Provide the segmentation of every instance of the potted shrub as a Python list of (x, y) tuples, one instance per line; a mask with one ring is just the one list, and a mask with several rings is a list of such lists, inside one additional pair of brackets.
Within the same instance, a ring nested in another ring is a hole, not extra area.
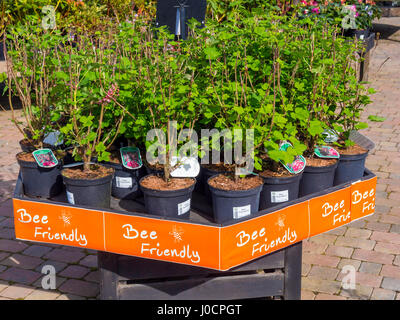
[[(177, 148), (191, 141), (194, 125), (201, 110), (201, 103), (195, 81), (196, 71), (183, 48), (184, 44), (180, 44), (172, 41), (174, 37), (164, 27), (157, 30), (157, 39), (149, 28), (141, 29), (148, 34), (145, 38), (146, 42), (140, 45), (142, 59), (139, 65), (140, 85), (143, 89), (140, 103), (145, 107), (147, 120), (142, 120), (142, 134), (146, 140), (146, 160), (152, 166), (157, 165), (162, 170), (162, 174), (149, 174), (140, 180), (140, 186), (144, 194), (145, 206), (148, 213), (156, 215), (183, 218), (188, 218), (190, 213), (191, 196), (196, 182), (196, 178), (175, 178), (170, 175), (180, 164), (179, 158), (186, 155), (182, 150)], [(178, 163), (173, 162), (173, 156), (178, 157)], [(196, 147), (193, 153), (197, 156), (197, 151)], [(178, 45), (182, 48), (177, 50)]]
[[(38, 26), (17, 24), (13, 27), (9, 27), (6, 36), (8, 40), (8, 51), (6, 49), (9, 102), (12, 113), (12, 120), (24, 138), (20, 143), (23, 152), (16, 155), (21, 168), (21, 175), (25, 193), (30, 196), (52, 197), (62, 192), (62, 181), (60, 173), (62, 162), (58, 160), (58, 165), (50, 168), (41, 167), (36, 161), (32, 152), (38, 149), (53, 147), (44, 143), (46, 136), (55, 130), (55, 124), (58, 119), (54, 109), (54, 104), (57, 99), (55, 92), (56, 81), (52, 78), (56, 67), (54, 61), (54, 47), (58, 45), (59, 37), (56, 33), (52, 34), (45, 32)], [(12, 102), (12, 95), (17, 96), (21, 101), (23, 120), (17, 119)], [(56, 156), (61, 160), (62, 152), (56, 152)]]
[[(271, 113), (269, 109), (270, 99), (269, 92), (258, 77), (262, 71), (256, 72), (257, 67), (261, 65), (253, 57), (251, 51), (261, 42), (252, 42), (249, 36), (251, 32), (232, 23), (222, 23), (211, 30), (211, 35), (203, 51), (207, 62), (208, 84), (207, 90), (209, 103), (204, 115), (220, 132), (224, 132), (227, 139), (223, 147), (226, 152), (224, 162), (229, 166), (233, 166), (233, 173), (219, 173), (211, 177), (207, 181), (212, 197), (214, 220), (219, 223), (242, 218), (258, 212), (260, 196), (263, 185), (263, 180), (253, 173), (255, 167), (260, 168), (258, 154), (258, 144), (262, 145), (265, 132), (262, 122), (265, 117)], [(250, 20), (243, 22), (246, 27)], [(211, 148), (216, 147), (211, 143)]]
[(294, 78), (295, 83), (290, 93), (293, 97), (293, 110), (290, 114), (292, 121), (297, 124), (299, 140), (307, 147), (304, 153), (307, 164), (300, 183), (299, 195), (302, 196), (323, 190), (332, 186), (335, 172), (338, 162), (335, 158), (323, 158), (316, 156), (315, 148), (324, 145), (323, 132), (328, 126), (327, 115), (336, 110), (336, 85), (344, 80), (342, 72), (346, 65), (346, 61), (348, 56), (353, 58), (355, 50), (354, 44), (336, 36), (335, 27), (320, 28), (316, 25), (310, 25), (310, 31), (311, 38), (304, 41), (299, 53), (303, 58), (299, 63), (298, 70)]
[(125, 109), (118, 102), (118, 86), (116, 82), (116, 70), (114, 66), (118, 64), (118, 50), (115, 46), (115, 30), (109, 30), (97, 35), (96, 42), (99, 46), (93, 46), (93, 35), (80, 34), (74, 46), (69, 45), (69, 36), (64, 36), (64, 42), (56, 53), (58, 67), (54, 75), (58, 82), (57, 93), (60, 99), (57, 105), (57, 110), (66, 120), (60, 127), (60, 131), (66, 144), (72, 147), (74, 160), (83, 162), (63, 169), (62, 174), (66, 188), (68, 201), (73, 204), (106, 208), (110, 206), (111, 190), (111, 182), (113, 177), (114, 169), (94, 162), (109, 161), (111, 156), (109, 150), (118, 136), (125, 114)]
[(376, 91), (372, 88), (365, 88), (365, 86), (357, 81), (357, 71), (352, 65), (354, 62), (348, 59), (342, 70), (344, 77), (344, 81), (337, 83), (337, 95), (336, 99), (337, 105), (337, 111), (329, 115), (329, 121), (331, 129), (337, 137), (337, 141), (333, 140), (332, 143), (337, 149), (340, 154), (339, 163), (335, 173), (334, 181), (334, 185), (336, 185), (362, 178), (364, 174), (365, 165), (365, 161), (368, 155), (368, 150), (351, 140), (351, 135), (352, 131), (357, 131), (369, 127), (366, 123), (360, 121), (361, 114), (365, 107), (372, 102), (369, 96)]

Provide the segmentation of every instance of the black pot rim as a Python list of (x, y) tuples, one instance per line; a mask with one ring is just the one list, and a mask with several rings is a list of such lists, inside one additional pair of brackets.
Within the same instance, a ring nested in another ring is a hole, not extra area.
[[(173, 197), (185, 194), (193, 191), (194, 188), (196, 184), (196, 178), (188, 178), (193, 180), (193, 184), (190, 186), (186, 188), (175, 190), (159, 190), (151, 189), (147, 188), (142, 185), (142, 181), (146, 178), (152, 176), (160, 176), (156, 174), (148, 174), (140, 179), (139, 181), (139, 185), (143, 192), (149, 195), (152, 195), (160, 197)], [(181, 179), (179, 178), (173, 178), (176, 179)]]
[(217, 195), (232, 198), (240, 197), (244, 197), (256, 194), (262, 190), (264, 183), (260, 184), (261, 185), (247, 190), (226, 190), (215, 188), (209, 184), (209, 181), (213, 178), (220, 175), (221, 173), (214, 175), (207, 179), (207, 184), (209, 187), (211, 192)]
[(363, 159), (367, 157), (369, 153), (369, 150), (368, 150), (364, 153), (358, 154), (344, 155), (340, 154), (340, 158), (339, 161), (342, 160), (351, 161), (355, 161)]
[[(63, 173), (65, 169), (62, 169), (61, 174), (64, 182), (70, 185), (79, 186), (89, 186), (100, 185), (108, 183), (112, 180), (114, 175), (114, 171), (110, 174), (106, 176), (101, 178), (91, 179), (78, 179), (66, 177)], [(97, 164), (100, 165), (101, 167), (101, 164)]]
[(290, 176), (278, 177), (265, 177), (261, 175), (258, 175), (264, 180), (264, 184), (277, 184), (275, 185), (288, 184), (294, 182), (301, 179), (302, 175), (303, 175), (303, 171), (301, 172)]
[(327, 166), (321, 166), (319, 167), (306, 165), (303, 172), (313, 173), (317, 173), (328, 172), (332, 170), (335, 170), (339, 163), (339, 159), (337, 159), (337, 160), (334, 164)]

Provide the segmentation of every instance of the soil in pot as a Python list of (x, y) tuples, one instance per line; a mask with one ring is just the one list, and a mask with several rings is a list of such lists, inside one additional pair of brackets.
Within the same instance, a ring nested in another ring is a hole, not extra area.
[(68, 202), (77, 205), (81, 205), (99, 208), (110, 208), (111, 192), (111, 188), (114, 171), (113, 168), (97, 165), (90, 165), (90, 170), (86, 171), (83, 170), (83, 166), (79, 166), (70, 168), (66, 168), (62, 170), (62, 174), (63, 180), (66, 186), (66, 191)]
[(167, 182), (162, 176), (151, 174), (141, 179), (139, 183), (144, 195), (145, 207), (148, 214), (166, 217), (170, 217), (188, 219), (190, 215), (191, 201), (192, 194), (196, 181), (194, 178), (171, 178)]
[(50, 168), (43, 168), (38, 165), (31, 153), (22, 152), (17, 154), (16, 158), (20, 166), (22, 181), (24, 188), (24, 192), (27, 196), (49, 198), (53, 197), (61, 193), (63, 189), (63, 186), (61, 174), (62, 160), (56, 167)]
[(201, 176), (200, 185), (198, 189), (206, 196), (207, 201), (211, 204), (212, 202), (212, 197), (209, 186), (207, 182), (209, 178), (218, 174), (226, 174), (231, 173), (235, 170), (233, 165), (225, 164), (221, 162), (217, 164), (205, 164), (201, 165)]
[(104, 166), (113, 168), (115, 171), (114, 176), (112, 182), (112, 196), (119, 199), (130, 200), (134, 200), (142, 195), (142, 191), (140, 190), (139, 183), (140, 179), (146, 175), (146, 170), (143, 166), (138, 169), (127, 169), (122, 165), (120, 155), (117, 153), (113, 153), (110, 157), (110, 161), (103, 163)]
[(314, 193), (322, 191), (333, 186), (333, 182), (336, 169), (338, 165), (338, 159), (326, 159), (314, 157), (309, 157), (305, 159), (307, 163), (300, 181), (299, 193), (299, 197), (302, 197)]
[(337, 169), (336, 170), (334, 178), (334, 186), (356, 180), (360, 179), (363, 177), (365, 169), (365, 161), (368, 155), (369, 150), (366, 149), (356, 144), (352, 146), (344, 149), (340, 148), (338, 150), (340, 154), (340, 157)]
[(259, 206), (260, 194), (264, 183), (262, 178), (258, 176), (249, 176), (235, 180), (233, 175), (218, 174), (208, 179), (208, 183), (212, 197), (214, 220), (217, 223), (223, 223), (250, 216), (250, 215), (258, 212)]
[(260, 177), (262, 177), (264, 181), (263, 189), (262, 189), (260, 197), (260, 204), (259, 209), (262, 210), (275, 206), (279, 204), (297, 199), (299, 195), (299, 190), (300, 180), (302, 176), (302, 172), (298, 174), (292, 174), (286, 170), (283, 166), (279, 165), (275, 170), (266, 169), (259, 173)]

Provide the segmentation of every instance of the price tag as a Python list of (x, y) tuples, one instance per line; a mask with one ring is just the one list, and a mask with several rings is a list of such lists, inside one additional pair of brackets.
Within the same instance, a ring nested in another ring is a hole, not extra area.
[(54, 155), (51, 149), (40, 149), (36, 150), (32, 153), (38, 165), (43, 168), (52, 168), (58, 165), (58, 161), (56, 157)]
[[(282, 161), (280, 161), (283, 166), (291, 173), (293, 174), (297, 174), (303, 171), (306, 165), (306, 160), (303, 156), (299, 155), (300, 156), (296, 156), (293, 162), (289, 164), (286, 164)], [(286, 151), (289, 147), (293, 147), (292, 146), (289, 142), (285, 142), (281, 144), (280, 149), (281, 150)]]
[(339, 152), (335, 149), (329, 146), (319, 146), (314, 149), (314, 154), (320, 158), (326, 158), (339, 159), (340, 157), (340, 156)]
[(142, 161), (139, 148), (133, 147), (122, 147), (124, 148), (120, 148), (120, 152), (123, 166), (128, 169), (137, 169), (141, 168), (143, 164)]

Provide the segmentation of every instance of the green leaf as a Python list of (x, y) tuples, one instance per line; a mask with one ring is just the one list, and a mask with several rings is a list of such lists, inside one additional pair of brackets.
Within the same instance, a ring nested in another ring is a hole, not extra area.
[(386, 118), (375, 115), (372, 115), (368, 116), (368, 119), (375, 122), (382, 122), (386, 120)]

